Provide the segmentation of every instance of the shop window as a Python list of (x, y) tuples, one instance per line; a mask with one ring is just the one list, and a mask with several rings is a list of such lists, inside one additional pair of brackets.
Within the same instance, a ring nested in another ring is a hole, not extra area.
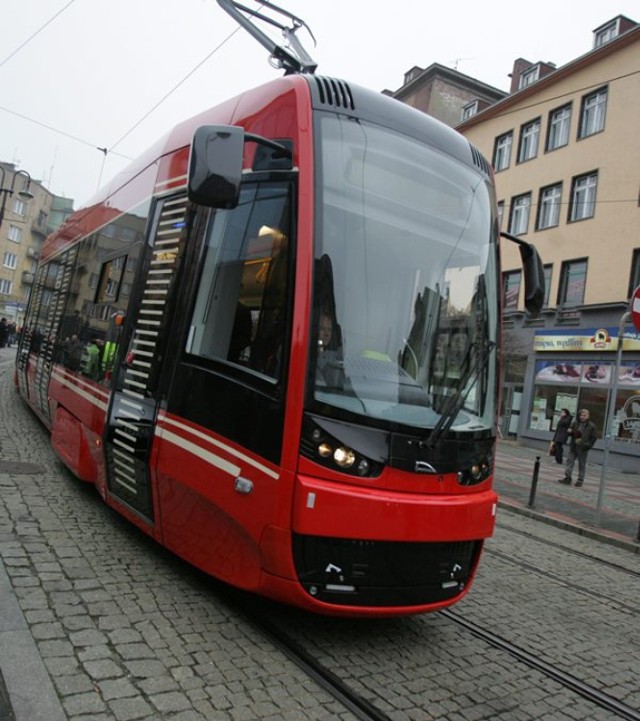
[[(574, 418), (579, 409), (586, 408), (597, 429), (599, 439), (604, 436), (609, 398), (614, 380), (615, 364), (611, 362), (575, 362), (574, 361), (537, 361), (532, 406), (528, 427), (533, 430), (554, 431), (561, 408), (567, 408)], [(618, 388), (616, 396), (614, 425), (612, 431), (612, 437), (624, 442), (640, 444), (640, 363), (624, 363), (618, 371)]]

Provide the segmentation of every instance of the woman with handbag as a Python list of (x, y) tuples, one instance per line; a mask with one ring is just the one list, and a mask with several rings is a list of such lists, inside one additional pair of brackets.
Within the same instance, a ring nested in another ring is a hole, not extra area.
[(568, 432), (572, 421), (572, 417), (568, 409), (562, 408), (560, 414), (552, 441), (553, 456), (558, 464), (563, 464), (563, 446), (567, 443), (569, 436)]

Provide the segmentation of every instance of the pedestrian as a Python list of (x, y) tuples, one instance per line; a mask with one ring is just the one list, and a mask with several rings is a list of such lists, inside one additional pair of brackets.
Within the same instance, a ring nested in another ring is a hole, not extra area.
[(560, 414), (552, 441), (554, 456), (557, 464), (563, 464), (563, 448), (569, 438), (568, 432), (572, 421), (572, 417), (569, 410), (566, 408), (562, 408)]
[(585, 477), (587, 457), (589, 451), (595, 443), (597, 436), (597, 430), (595, 425), (590, 419), (590, 415), (589, 411), (585, 409), (581, 409), (578, 413), (577, 418), (571, 423), (568, 433), (570, 438), (569, 447), (569, 453), (565, 469), (565, 476), (559, 482), (565, 484), (570, 485), (572, 481), (572, 474), (576, 460), (578, 463), (578, 478), (574, 486), (579, 487), (583, 485)]
[(7, 344), (9, 335), (7, 319), (4, 317), (0, 319), (0, 348), (4, 348)]

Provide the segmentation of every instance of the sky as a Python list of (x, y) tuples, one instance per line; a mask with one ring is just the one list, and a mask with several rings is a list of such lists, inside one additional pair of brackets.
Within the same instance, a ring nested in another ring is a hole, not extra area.
[[(55, 194), (74, 199), (77, 208), (174, 125), (239, 93), (283, 75), (269, 64), (268, 52), (212, 0), (22, 0), (3, 4), (0, 55), (0, 160), (14, 163)], [(317, 44), (302, 27), (296, 35), (318, 65), (317, 73), (342, 79), (377, 90), (401, 88), (405, 72), (415, 66), (426, 68), (436, 61), (504, 91), (509, 90), (509, 74), (516, 58), (554, 63), (559, 67), (592, 49), (592, 30), (619, 14), (640, 22), (638, 0), (583, 0), (579, 3), (539, 0), (535, 3), (516, 3), (511, 0), (461, 0), (435, 3), (421, 0), (275, 0), (278, 4), (307, 23)], [(243, 0), (242, 5), (258, 8), (256, 0)]]

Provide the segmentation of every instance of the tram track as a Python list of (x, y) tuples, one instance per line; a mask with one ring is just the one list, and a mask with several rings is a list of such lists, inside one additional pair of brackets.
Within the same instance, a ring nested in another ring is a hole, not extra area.
[(617, 563), (604, 559), (596, 557), (589, 553), (573, 548), (569, 547), (564, 544), (536, 535), (528, 531), (523, 530), (504, 523), (496, 523), (499, 529), (508, 531), (526, 538), (532, 539), (543, 545), (561, 550), (565, 553), (578, 557), (583, 558), (623, 573), (635, 578), (640, 578), (640, 571), (636, 571)]
[[(320, 661), (285, 629), (259, 609), (254, 601), (235, 597), (233, 604), (246, 620), (272, 643), (292, 662), (361, 721), (392, 721), (392, 717), (358, 692)], [(459, 612), (446, 609), (434, 614), (461, 628), (484, 643), (507, 654), (516, 661), (558, 683), (582, 699), (611, 714), (611, 718), (640, 721), (640, 711), (603, 690), (568, 673), (559, 666), (543, 660), (535, 654), (495, 633), (465, 618)]]
[(519, 567), (527, 571), (549, 579), (566, 587), (577, 591), (584, 595), (613, 604), (620, 609), (624, 609), (636, 614), (640, 611), (639, 605), (630, 605), (613, 596), (599, 592), (577, 583), (575, 583), (552, 572), (547, 571), (528, 562), (516, 559), (502, 552), (491, 549), (485, 549), (484, 554), (498, 558), (506, 562)]
[(234, 597), (233, 604), (236, 611), (240, 612), (245, 619), (269, 640), (291, 661), (318, 684), (323, 689), (361, 721), (392, 721), (391, 717), (377, 707), (352, 688), (305, 649), (288, 633), (266, 617), (262, 611), (256, 610), (255, 602), (244, 597), (239, 600), (237, 593), (231, 592)]
[(476, 637), (481, 639), (492, 646), (506, 652), (529, 667), (535, 669), (599, 707), (613, 713), (618, 717), (630, 721), (640, 721), (640, 712), (632, 707), (607, 693), (585, 682), (578, 679), (560, 668), (542, 660), (535, 655), (474, 623), (467, 620), (457, 613), (447, 609), (439, 612), (448, 620), (464, 628)]

